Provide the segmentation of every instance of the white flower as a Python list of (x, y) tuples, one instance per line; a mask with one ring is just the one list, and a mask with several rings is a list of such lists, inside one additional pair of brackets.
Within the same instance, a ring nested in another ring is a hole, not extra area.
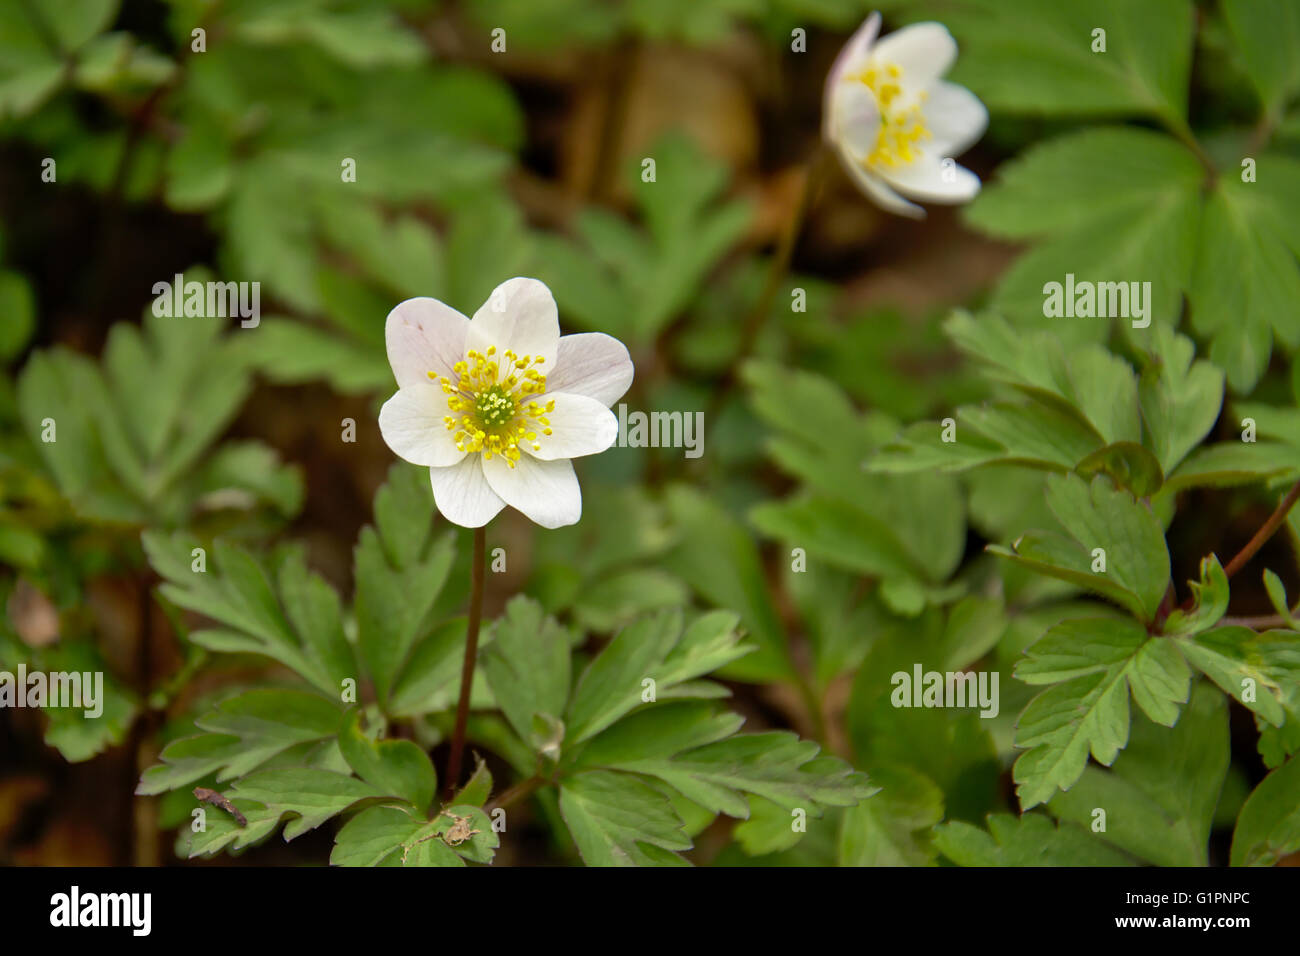
[(946, 205), (970, 201), (980, 190), (979, 177), (951, 160), (979, 139), (987, 125), (988, 111), (968, 89), (942, 80), (958, 54), (955, 42), (944, 25), (931, 22), (909, 25), (877, 41), (881, 16), (875, 12), (856, 32), (835, 60), (826, 82), (823, 109), (823, 134), (858, 187), (885, 210), (919, 219), (925, 211), (904, 197)]
[(395, 453), (409, 462), (429, 467), (436, 508), (449, 520), (464, 527), (480, 528), (508, 504), (545, 528), (575, 524), (581, 516), (581, 492), (570, 458), (598, 453), (612, 446), (619, 426), (609, 406), (624, 394), (634, 377), (628, 350), (617, 340), (600, 332), (560, 336), (556, 304), (546, 284), (532, 278), (513, 278), (501, 284), (471, 320), (434, 298), (410, 298), (392, 309), (386, 320), (386, 347), (399, 390), (382, 407), (378, 421), (384, 440)]

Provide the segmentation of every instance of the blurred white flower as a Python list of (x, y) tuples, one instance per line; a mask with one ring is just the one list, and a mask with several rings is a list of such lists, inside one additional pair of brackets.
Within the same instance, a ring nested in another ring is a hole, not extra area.
[(600, 332), (560, 336), (557, 309), (547, 285), (532, 278), (512, 278), (499, 286), (471, 319), (433, 298), (412, 298), (397, 305), (386, 318), (386, 349), (399, 389), (382, 407), (378, 421), (384, 440), (395, 453), (409, 462), (429, 467), (436, 508), (449, 520), (464, 527), (480, 528), (508, 504), (545, 528), (575, 524), (581, 516), (581, 492), (570, 458), (604, 452), (615, 440), (619, 423), (609, 407), (627, 391), (634, 373), (627, 349), (617, 340)]
[(833, 64), (825, 86), (823, 109), (823, 134), (854, 181), (871, 200), (887, 211), (917, 218), (924, 217), (924, 210), (904, 197), (943, 204), (967, 203), (979, 192), (979, 177), (951, 159), (977, 141), (987, 127), (988, 115), (985, 106), (966, 88), (941, 80), (956, 58), (956, 43), (944, 25), (931, 22), (909, 25), (879, 40), (880, 14), (874, 12), (850, 39)]

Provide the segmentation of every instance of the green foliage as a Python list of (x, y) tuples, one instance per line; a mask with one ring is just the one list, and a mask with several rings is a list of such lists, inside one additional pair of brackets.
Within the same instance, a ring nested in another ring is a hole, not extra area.
[(175, 527), (192, 522), (203, 512), (214, 509), (268, 507), (287, 517), (299, 510), (302, 494), (301, 479), (294, 470), (281, 466), (272, 450), (256, 442), (235, 442), (213, 447), (252, 389), (250, 369), (240, 356), (232, 334), (222, 334), (223, 319), (197, 317), (162, 318), (147, 312), (143, 331), (125, 323), (116, 324), (106, 346), (102, 367), (62, 347), (34, 355), (18, 379), (18, 415), (44, 470), (78, 515), (87, 520)]
[(1243, 807), (1234, 832), (1231, 852), (1233, 865), (1272, 865), (1284, 856), (1300, 849), (1300, 802), (1296, 799), (1300, 790), (1295, 783), (1300, 762), (1293, 759), (1268, 775), (1249, 797)]
[(1089, 765), (1072, 789), (1053, 798), (1046, 807), (1057, 818), (1096, 832), (1096, 808), (1106, 809), (1099, 837), (1144, 861), (1165, 866), (1207, 866), (1207, 848), (1213, 817), (1229, 762), (1227, 709), (1223, 697), (1201, 683), (1196, 687), (1181, 719), (1172, 730), (1139, 716), (1134, 717), (1127, 747), (1108, 771)]
[[(1227, 560), (1300, 476), (1300, 113), (1300, 12), (1287, 0), (935, 0), (883, 3), (888, 27), (933, 17), (950, 27), (961, 48), (952, 75), (990, 106), (993, 126), (972, 168), (995, 167), (964, 223), (1016, 252), (991, 285), (886, 309), (849, 271), (894, 262), (893, 235), (841, 203), (842, 183), (814, 197), (793, 273), (769, 277), (773, 217), (790, 213), (773, 172), (812, 142), (766, 143), (736, 167), (728, 131), (697, 141), (694, 114), (664, 124), (619, 84), (663, 44), (699, 45), (731, 80), (733, 46), (769, 74), (800, 26), (819, 62), (870, 12), (867, 0), (494, 0), (458, 5), (350, 0), (170, 0), (150, 31), (147, 6), (81, 0), (0, 8), (0, 129), (17, 157), (58, 157), (58, 185), (109, 208), (169, 216), (211, 247), (183, 278), (261, 282), (268, 313), (250, 328), (206, 315), (114, 323), (96, 360), (39, 327), (48, 277), (22, 274), (32, 250), (0, 257), (0, 666), (105, 672), (103, 716), (47, 707), (43, 738), (69, 761), (87, 761), (167, 717), (158, 763), (142, 772), (136, 793), (161, 799), (181, 857), (244, 853), (280, 830), (287, 841), (327, 826), (335, 866), (466, 866), (533, 844), (587, 865), (1209, 865), (1230, 829), (1232, 865), (1272, 865), (1300, 850), (1300, 627), (1290, 599), (1300, 516), (1249, 562)], [(434, 760), (450, 736), (468, 630), (468, 536), (439, 525), (424, 469), (392, 466), (347, 562), (302, 540), (268, 539), (302, 510), (303, 476), (263, 443), (227, 438), (258, 387), (323, 383), (355, 404), (391, 393), (383, 317), (401, 299), (431, 295), (470, 315), (510, 275), (538, 275), (554, 290), (565, 330), (605, 331), (628, 342), (638, 367), (629, 406), (709, 410), (707, 457), (681, 461), (664, 449), (616, 450), (582, 463), (584, 518), (580, 526), (528, 536), (502, 521), (488, 532), (510, 555), (480, 635), (468, 727), (474, 774), (441, 792)], [(118, 672), (125, 655), (103, 623), (103, 581), (135, 591), (150, 631), (164, 613), (184, 661), (164, 682)], [(1050, 285), (1076, 281), (1150, 284), (1142, 316), (1056, 317), (1046, 306)], [(991, 689), (991, 700), (931, 706), (903, 690), (931, 673)], [(817, 99), (821, 77), (761, 101), (762, 127)], [(992, 244), (968, 235), (955, 247), (936, 216), (920, 244), (979, 261)], [(194, 786), (220, 790), (247, 821), (205, 802), (202, 828), (189, 824)], [(532, 82), (583, 121), (557, 134)], [(31, 637), (39, 613), (57, 622), (52, 642)], [(492, 29), (505, 24), (508, 48), (486, 57)], [(103, 295), (88, 283), (75, 308)]]
[(1008, 814), (995, 814), (988, 817), (988, 831), (958, 820), (936, 827), (935, 842), (942, 854), (958, 865), (976, 867), (999, 866), (1121, 866), (1133, 864), (1125, 855), (1096, 840), (1086, 832), (1063, 822), (1054, 828), (1050, 819), (1040, 814), (1026, 814), (1018, 818)]
[(882, 579), (893, 595), (908, 591), (918, 594), (922, 603), (939, 593), (928, 589), (945, 582), (959, 561), (964, 543), (963, 510), (955, 481), (943, 475), (923, 474), (904, 478), (864, 473), (862, 464), (897, 427), (886, 415), (858, 416), (846, 396), (829, 381), (808, 373), (791, 372), (763, 363), (752, 363), (744, 373), (758, 417), (776, 433), (767, 440), (767, 453), (780, 468), (802, 482), (800, 492), (781, 502), (763, 502), (751, 512), (751, 520), (761, 532), (838, 567)]
[[(223, 787), (249, 825), (209, 812), (207, 829), (188, 838), (187, 855), (243, 850), (270, 835), (283, 820), (289, 841), (341, 814), (348, 818), (338, 833), (331, 862), (344, 865), (449, 865), (491, 861), (499, 833), (480, 807), (491, 793), (492, 777), (482, 765), (451, 805), (435, 805), (436, 776), (428, 755), (415, 741), (387, 737), (406, 700), (424, 699), (419, 714), (450, 707), (450, 696), (430, 697), (429, 688), (450, 682), (446, 661), (459, 663), (464, 635), (437, 619), (435, 598), (451, 561), (451, 538), (431, 535), (432, 509), (419, 495), (419, 471), (398, 465), (375, 498), (375, 527), (363, 529), (358, 551), (355, 655), (344, 608), (332, 586), (304, 569), (302, 548), (282, 546), (263, 560), (229, 543), (212, 544), (213, 565), (198, 571), (192, 538), (146, 533), (144, 545), (169, 601), (213, 620), (219, 627), (193, 631), (188, 639), (211, 652), (264, 655), (296, 673), (311, 689), (253, 689), (225, 700), (193, 723), (200, 733), (175, 739), (141, 778), (140, 794), (158, 794), (210, 779)], [(863, 774), (785, 731), (737, 734), (743, 719), (720, 706), (728, 689), (706, 677), (755, 650), (740, 641), (735, 613), (711, 611), (686, 622), (677, 608), (637, 618), (582, 667), (573, 653), (584, 641), (522, 595), (485, 629), (480, 656), (487, 705), (501, 709), (508, 753), (532, 753), (538, 782), (559, 795), (559, 810), (583, 859), (590, 865), (683, 863), (677, 852), (692, 848), (681, 814), (749, 818), (751, 797), (788, 812), (820, 816), (826, 808), (852, 806), (872, 792)], [(360, 662), (376, 695), (373, 703), (356, 704)], [(463, 840), (450, 830), (460, 820), (481, 832)]]
[(718, 202), (727, 180), (723, 165), (705, 158), (690, 140), (674, 136), (655, 144), (647, 155), (655, 161), (654, 180), (645, 183), (640, 163), (631, 179), (645, 228), (645, 235), (609, 211), (589, 209), (579, 216), (575, 225), (581, 244), (549, 236), (539, 244), (538, 274), (551, 286), (561, 306), (583, 327), (602, 330), (634, 342), (651, 340), (692, 301), (707, 273), (743, 232), (752, 217), (747, 203), (734, 200)]
[[(1188, 0), (1155, 0), (1137, 5), (1118, 0), (1063, 0), (1045, 7), (1030, 0), (976, 0), (946, 9), (943, 18), (968, 55), (958, 62), (952, 78), (969, 87), (995, 110), (1068, 115), (1144, 115), (1162, 119), (1183, 119), (1186, 114), (1188, 76), (1192, 60), (1193, 4)], [(1095, 28), (1106, 28), (1105, 55), (1098, 55), (1092, 48)]]

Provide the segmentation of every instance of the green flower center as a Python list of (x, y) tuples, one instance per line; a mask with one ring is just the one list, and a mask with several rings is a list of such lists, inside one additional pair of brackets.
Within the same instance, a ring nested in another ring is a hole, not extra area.
[(479, 420), (486, 428), (497, 429), (511, 422), (516, 415), (516, 403), (514, 398), (498, 385), (494, 385), (476, 394), (475, 411)]

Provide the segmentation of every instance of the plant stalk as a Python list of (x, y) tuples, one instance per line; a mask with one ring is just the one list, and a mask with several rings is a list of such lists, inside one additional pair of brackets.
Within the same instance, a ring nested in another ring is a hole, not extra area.
[(1291, 509), (1300, 497), (1300, 481), (1297, 481), (1288, 492), (1284, 499), (1250, 540), (1229, 563), (1224, 569), (1226, 576), (1230, 578), (1243, 568), (1250, 560), (1277, 531), (1282, 525)]
[(454, 796), (459, 782), (473, 678), (476, 662), (485, 585), (485, 567), (486, 561), (485, 526), (474, 530), (473, 562), (471, 573), (471, 590), (468, 625), (459, 696), (445, 783), (445, 793), (448, 801)]
[(776, 294), (788, 273), (797, 242), (823, 176), (828, 156), (825, 146), (819, 145), (805, 168), (802, 187), (794, 212), (781, 236), (768, 270), (765, 284), (753, 308), (747, 316), (741, 331), (741, 340), (735, 359), (713, 396), (706, 414), (706, 422), (713, 422), (737, 382), (740, 366), (752, 355), (771, 310)]

